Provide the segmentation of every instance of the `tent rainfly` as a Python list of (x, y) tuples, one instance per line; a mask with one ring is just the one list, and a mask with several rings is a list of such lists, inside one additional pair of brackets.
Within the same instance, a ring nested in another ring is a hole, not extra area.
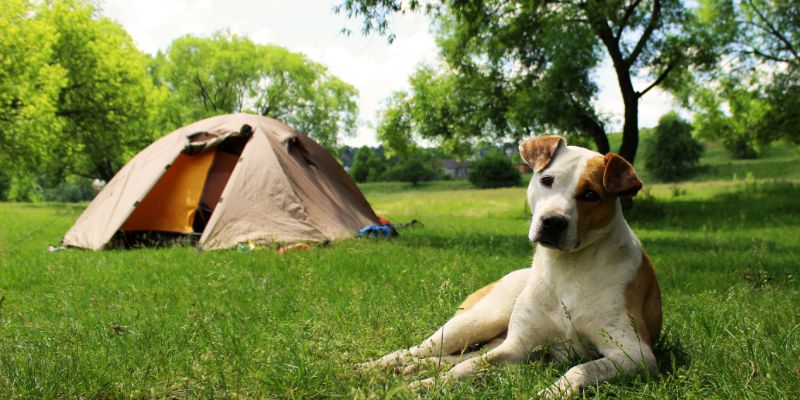
[(147, 232), (200, 235), (197, 247), (208, 250), (229, 248), (246, 241), (275, 242), (324, 241), (350, 237), (362, 226), (378, 223), (376, 215), (359, 189), (331, 154), (307, 136), (273, 119), (249, 114), (231, 114), (205, 119), (179, 129), (154, 142), (129, 161), (98, 194), (61, 241), (66, 245), (96, 250), (104, 248), (114, 236)]

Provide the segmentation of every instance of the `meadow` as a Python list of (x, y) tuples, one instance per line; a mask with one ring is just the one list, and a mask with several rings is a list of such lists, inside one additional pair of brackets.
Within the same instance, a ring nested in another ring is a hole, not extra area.
[[(409, 378), (383, 373), (355, 373), (353, 365), (418, 342), (446, 321), (466, 295), (512, 270), (529, 266), (533, 249), (527, 238), (529, 218), (523, 187), (478, 191), (461, 181), (427, 183), (415, 188), (400, 184), (366, 184), (362, 188), (378, 214), (397, 222), (421, 221), (425, 226), (403, 228), (394, 240), (350, 240), (281, 255), (273, 250), (200, 252), (188, 246), (95, 252), (72, 250), (49, 253), (46, 246), (55, 245), (86, 205), (0, 203), (0, 398), (114, 399), (121, 398), (459, 398), (529, 398), (555, 380), (568, 366), (537, 361), (519, 366), (490, 368), (477, 377), (418, 394), (407, 390)], [(621, 378), (582, 393), (586, 398), (800, 398), (800, 158), (797, 149), (775, 147), (759, 160), (730, 160), (719, 147), (711, 146), (703, 159), (700, 172), (691, 182), (651, 184), (644, 173), (645, 188), (627, 217), (654, 261), (662, 289), (665, 329), (657, 350), (662, 376)]]

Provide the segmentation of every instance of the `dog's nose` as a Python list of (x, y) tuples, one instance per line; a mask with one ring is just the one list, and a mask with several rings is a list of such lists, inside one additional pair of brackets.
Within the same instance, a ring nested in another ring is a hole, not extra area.
[(568, 221), (566, 217), (560, 216), (550, 216), (541, 218), (539, 232), (535, 239), (535, 241), (549, 247), (560, 248), (560, 244), (564, 237), (563, 233), (566, 229), (568, 225)]
[(556, 232), (560, 232), (564, 230), (567, 226), (568, 222), (566, 218), (561, 216), (551, 216), (542, 218), (541, 223), (542, 228), (549, 231)]

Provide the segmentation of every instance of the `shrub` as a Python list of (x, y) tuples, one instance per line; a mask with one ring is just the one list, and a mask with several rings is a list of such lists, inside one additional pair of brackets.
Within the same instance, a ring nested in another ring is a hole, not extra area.
[(753, 159), (758, 158), (759, 154), (751, 140), (744, 137), (730, 137), (723, 139), (724, 146), (731, 156), (736, 159)]
[(468, 179), (472, 184), (481, 188), (487, 188), (508, 187), (518, 185), (521, 178), (519, 171), (512, 165), (511, 160), (500, 151), (491, 151), (483, 157), (474, 162), (470, 171)]
[(383, 176), (384, 180), (389, 181), (393, 181), (410, 182), (414, 187), (420, 182), (433, 180), (438, 176), (435, 170), (427, 163), (417, 157), (414, 157), (394, 166), (385, 172)]
[(645, 168), (656, 178), (663, 181), (673, 181), (688, 177), (693, 173), (703, 151), (703, 146), (691, 134), (692, 128), (690, 124), (681, 118), (673, 111), (661, 117), (645, 151)]
[(5, 174), (4, 171), (0, 170), (0, 201), (6, 201), (8, 192), (11, 186), (12, 181), (11, 177)]
[(92, 181), (91, 179), (74, 176), (71, 176), (53, 188), (48, 188), (43, 190), (43, 197), (45, 201), (64, 202), (69, 202), (71, 203), (92, 200), (98, 192), (92, 186)]
[(383, 174), (385, 169), (385, 160), (376, 154), (374, 150), (366, 146), (363, 146), (356, 152), (350, 173), (355, 181), (361, 183), (370, 181), (371, 182), (378, 181)]

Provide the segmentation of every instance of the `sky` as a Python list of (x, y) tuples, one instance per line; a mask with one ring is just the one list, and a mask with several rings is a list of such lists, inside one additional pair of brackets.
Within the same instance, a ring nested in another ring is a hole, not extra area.
[[(434, 37), (429, 31), (430, 21), (424, 14), (395, 15), (390, 28), (397, 36), (392, 44), (378, 34), (360, 35), (360, 20), (349, 20), (343, 15), (333, 13), (333, 7), (341, 1), (310, 0), (100, 0), (102, 14), (121, 24), (128, 32), (142, 51), (153, 54), (168, 47), (172, 40), (185, 35), (208, 36), (221, 29), (229, 29), (234, 33), (247, 36), (256, 43), (272, 43), (305, 54), (311, 59), (327, 66), (330, 72), (354, 86), (359, 92), (359, 125), (355, 138), (345, 138), (344, 143), (354, 146), (377, 145), (375, 130), (378, 112), (392, 92), (409, 89), (408, 78), (419, 64), (437, 65), (438, 52)], [(595, 74), (601, 90), (595, 104), (598, 110), (610, 120), (608, 131), (621, 130), (623, 117), (622, 100), (609, 59)], [(654, 126), (661, 115), (673, 108), (672, 97), (654, 88), (640, 100), (640, 127)], [(354, 32), (349, 36), (341, 33), (345, 26)], [(640, 89), (648, 82), (634, 81)]]

